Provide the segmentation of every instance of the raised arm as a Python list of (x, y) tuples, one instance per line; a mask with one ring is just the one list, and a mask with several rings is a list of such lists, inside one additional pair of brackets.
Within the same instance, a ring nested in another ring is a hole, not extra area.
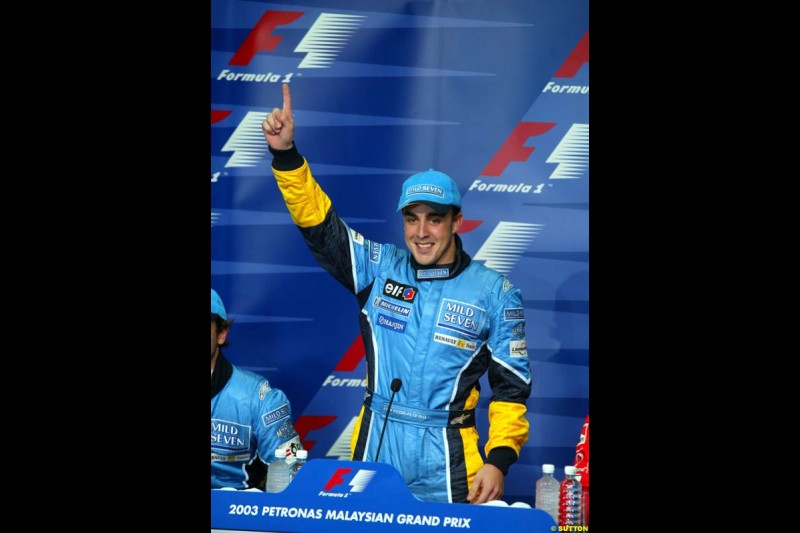
[(292, 114), (290, 89), (287, 83), (282, 83), (283, 99), (283, 109), (275, 107), (271, 112), (266, 115), (266, 119), (262, 123), (262, 130), (270, 147), (275, 150), (285, 150), (290, 149), (293, 145), (293, 136), (294, 124)]

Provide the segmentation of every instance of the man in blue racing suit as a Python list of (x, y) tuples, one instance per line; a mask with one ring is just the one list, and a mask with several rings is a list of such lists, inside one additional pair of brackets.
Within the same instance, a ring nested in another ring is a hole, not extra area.
[(263, 463), (274, 463), (276, 449), (281, 448), (295, 455), (297, 450), (302, 448), (300, 439), (293, 426), (289, 401), (283, 391), (271, 387), (267, 379), (252, 372), (241, 369), (231, 364), (221, 351), (221, 347), (228, 346), (227, 336), (233, 320), (229, 320), (220, 296), (211, 288), (211, 488), (233, 487), (239, 489), (246, 489), (252, 487), (263, 488), (265, 479)]
[[(503, 497), (504, 477), (529, 435), (526, 404), (531, 388), (531, 370), (526, 348), (524, 312), (520, 291), (503, 275), (474, 261), (464, 252), (457, 232), (463, 221), (460, 194), (452, 178), (432, 169), (412, 176), (405, 181), (397, 210), (403, 214), (406, 250), (368, 240), (337, 216), (329, 198), (313, 178), (308, 164), (294, 144), (289, 84), (283, 84), (283, 109), (274, 108), (261, 126), (273, 157), (272, 170), (290, 213), (319, 264), (357, 297), (360, 307), (359, 319), (366, 352), (367, 390), (351, 440), (352, 460), (375, 461), (385, 417), (389, 416), (379, 459), (392, 464), (401, 474), (414, 496), (422, 501), (482, 503)], [(484, 461), (478, 447), (479, 435), (475, 425), (475, 410), (480, 394), (480, 377), (487, 372), (492, 394), (489, 405), (489, 432)]]

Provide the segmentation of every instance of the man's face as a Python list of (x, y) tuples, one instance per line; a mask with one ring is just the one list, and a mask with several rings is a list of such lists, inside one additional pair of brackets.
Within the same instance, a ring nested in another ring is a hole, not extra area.
[(219, 351), (220, 346), (225, 343), (227, 336), (228, 332), (228, 328), (224, 328), (220, 330), (217, 325), (216, 320), (211, 319), (211, 361), (214, 361)]
[(446, 215), (439, 215), (430, 207), (424, 204), (413, 204), (403, 209), (405, 243), (417, 262), (423, 266), (452, 263), (455, 259), (456, 249), (453, 236), (459, 228), (463, 220), (463, 216), (460, 211), (454, 220), (451, 209)]

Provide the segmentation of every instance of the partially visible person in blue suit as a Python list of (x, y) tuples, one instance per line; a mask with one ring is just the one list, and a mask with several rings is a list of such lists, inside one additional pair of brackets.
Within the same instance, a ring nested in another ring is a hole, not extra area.
[(235, 367), (223, 354), (221, 348), (229, 346), (228, 336), (233, 320), (229, 320), (222, 300), (215, 290), (211, 288), (211, 489), (229, 487), (239, 489), (258, 488), (263, 490), (266, 478), (267, 465), (275, 460), (275, 449), (282, 448), (295, 455), (302, 446), (300, 439), (293, 425), (290, 402), (284, 392), (271, 386), (267, 379), (255, 373)]

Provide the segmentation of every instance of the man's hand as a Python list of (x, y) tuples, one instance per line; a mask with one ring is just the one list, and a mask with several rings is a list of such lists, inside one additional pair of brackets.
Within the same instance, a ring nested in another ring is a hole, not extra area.
[(467, 500), (471, 503), (476, 504), (486, 503), (487, 501), (500, 499), (504, 493), (504, 477), (501, 471), (493, 465), (487, 463), (482, 466), (477, 473), (473, 481), (472, 487), (467, 496)]
[(293, 132), (294, 126), (291, 107), (291, 98), (289, 84), (283, 82), (282, 86), (283, 94), (283, 109), (273, 108), (272, 112), (266, 115), (266, 120), (262, 122), (262, 130), (269, 145), (272, 149), (279, 150), (285, 150), (293, 147)]

